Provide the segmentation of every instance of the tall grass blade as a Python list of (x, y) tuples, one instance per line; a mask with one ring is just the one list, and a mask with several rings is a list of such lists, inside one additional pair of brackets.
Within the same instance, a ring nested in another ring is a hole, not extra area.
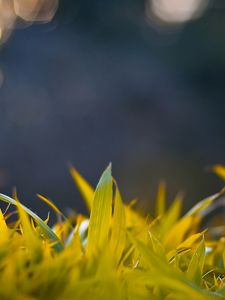
[(99, 182), (95, 191), (93, 203), (91, 211), (88, 231), (87, 252), (90, 255), (97, 255), (98, 251), (103, 249), (108, 240), (111, 220), (112, 214), (112, 184), (111, 167), (111, 163), (104, 172)]
[(70, 168), (70, 173), (76, 184), (82, 196), (89, 211), (90, 211), (93, 203), (94, 194), (94, 190), (92, 187), (83, 177), (72, 165)]

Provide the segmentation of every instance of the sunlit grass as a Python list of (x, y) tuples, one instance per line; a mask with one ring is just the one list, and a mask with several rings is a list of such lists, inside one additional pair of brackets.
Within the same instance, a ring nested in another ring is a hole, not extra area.
[[(16, 221), (10, 222), (10, 213), (0, 211), (0, 299), (19, 299), (23, 300), (46, 299), (63, 299), (67, 300), (80, 299), (135, 299), (140, 300), (162, 299), (181, 300), (200, 299), (209, 300), (225, 298), (225, 221), (220, 227), (220, 236), (215, 238), (215, 228), (204, 229), (203, 224), (208, 212), (224, 197), (224, 191), (207, 198), (195, 206), (183, 216), (181, 216), (182, 199), (178, 195), (167, 209), (165, 186), (160, 184), (155, 211), (145, 216), (141, 216), (131, 205), (123, 203), (117, 184), (111, 174), (111, 165), (104, 172), (95, 190), (91, 186), (75, 169), (71, 167), (71, 173), (82, 195), (90, 213), (90, 217), (79, 215), (65, 218), (56, 206), (43, 196), (39, 197), (52, 208), (58, 216), (58, 222), (52, 229), (47, 225), (48, 220), (44, 221), (30, 210), (20, 203), (15, 195), (14, 199), (0, 194), (1, 200), (15, 207), (18, 217)], [(224, 179), (225, 167), (217, 165), (213, 170)]]

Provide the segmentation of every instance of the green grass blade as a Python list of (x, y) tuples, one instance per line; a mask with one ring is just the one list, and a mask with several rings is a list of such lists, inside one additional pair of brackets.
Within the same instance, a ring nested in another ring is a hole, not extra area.
[(94, 254), (104, 246), (107, 240), (109, 233), (110, 226), (112, 215), (112, 184), (111, 167), (111, 163), (103, 174), (98, 184), (95, 192), (94, 197), (93, 203), (91, 211), (89, 227), (88, 231), (88, 235), (87, 254)]
[(195, 252), (192, 257), (186, 273), (187, 277), (188, 278), (200, 286), (201, 285), (202, 275), (204, 265), (205, 257), (205, 248), (204, 237), (201, 242), (199, 244)]
[(199, 202), (190, 209), (185, 215), (186, 216), (194, 216), (198, 215), (200, 216), (204, 215), (204, 210), (205, 210), (217, 199), (221, 196), (221, 192), (220, 192), (206, 198)]
[(112, 254), (114, 258), (116, 264), (118, 263), (125, 248), (126, 244), (126, 225), (125, 212), (125, 208), (123, 204), (119, 189), (118, 188), (117, 184), (116, 183), (116, 188), (114, 206), (114, 212), (112, 222), (112, 231), (110, 243)]
[[(37, 224), (41, 227), (44, 233), (54, 244), (53, 246), (56, 251), (58, 252), (62, 250), (63, 250), (63, 246), (60, 240), (59, 239), (50, 227), (38, 216), (25, 206), (21, 204), (20, 204), (21, 206), (28, 215), (34, 219)], [(18, 204), (16, 200), (12, 199), (12, 198), (0, 193), (0, 200), (9, 204), (16, 206), (18, 206)]]

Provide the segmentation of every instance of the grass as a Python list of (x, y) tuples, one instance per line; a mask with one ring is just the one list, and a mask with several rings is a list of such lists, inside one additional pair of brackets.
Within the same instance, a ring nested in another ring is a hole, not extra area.
[[(79, 215), (66, 218), (50, 200), (40, 196), (43, 201), (53, 208), (58, 217), (58, 223), (51, 229), (47, 224), (49, 219), (43, 220), (19, 202), (15, 194), (14, 199), (1, 194), (0, 199), (5, 202), (15, 207), (18, 217), (15, 221), (10, 221), (11, 214), (6, 211), (0, 213), (0, 300), (15, 299), (21, 300), (50, 299), (76, 300), (81, 299), (161, 300), (188, 300), (192, 299), (205, 300), (225, 299), (225, 222), (220, 227), (210, 226), (206, 229), (204, 223), (212, 209), (222, 202), (225, 194), (224, 190), (200, 202), (182, 217), (181, 214), (182, 198), (178, 195), (169, 208), (166, 208), (166, 193), (164, 185), (160, 185), (154, 215), (141, 216), (132, 206), (123, 203), (116, 181), (112, 177), (110, 164), (102, 175), (95, 191), (90, 185), (75, 169), (71, 167), (71, 173), (82, 195), (90, 213), (90, 217)], [(225, 178), (225, 167), (217, 165), (213, 170), (224, 180)]]

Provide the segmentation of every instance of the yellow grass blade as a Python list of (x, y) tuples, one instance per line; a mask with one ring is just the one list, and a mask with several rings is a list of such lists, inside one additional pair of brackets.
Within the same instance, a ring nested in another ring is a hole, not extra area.
[(168, 260), (170, 260), (178, 253), (179, 253), (192, 249), (195, 244), (196, 246), (196, 242), (203, 238), (203, 236), (204, 232), (200, 233), (197, 233), (190, 236), (186, 239), (174, 249), (170, 251), (167, 255)]
[(225, 166), (217, 164), (218, 165), (214, 165), (213, 167), (213, 170), (221, 179), (225, 181)]
[(144, 218), (136, 211), (129, 205), (124, 204), (125, 208), (126, 224), (127, 229), (128, 228), (135, 228), (141, 227), (139, 228), (147, 227), (146, 220), (145, 218)]
[(92, 206), (94, 195), (94, 190), (90, 184), (83, 178), (73, 166), (71, 166), (70, 169), (70, 173), (76, 184), (82, 196), (89, 211), (90, 211)]
[[(31, 216), (35, 221), (42, 229), (44, 233), (54, 244), (54, 246), (53, 246), (56, 251), (61, 251), (63, 248), (63, 246), (61, 242), (50, 227), (38, 216), (25, 206), (21, 204), (20, 204), (21, 206), (27, 214)], [(9, 197), (2, 194), (0, 194), (0, 200), (4, 202), (9, 203), (17, 207), (18, 205), (17, 201)]]
[(202, 239), (202, 240), (199, 244), (193, 256), (192, 257), (186, 273), (187, 277), (188, 278), (200, 286), (201, 285), (203, 268), (205, 260), (205, 246), (204, 239)]
[[(202, 289), (198, 287), (198, 285), (186, 278), (182, 273), (178, 272), (170, 267), (168, 263), (167, 263), (145, 245), (141, 242), (131, 238), (133, 243), (145, 260), (152, 272), (146, 272), (146, 281), (148, 276), (155, 275), (150, 278), (156, 285), (159, 284), (165, 288), (175, 293), (178, 299), (185, 299), (212, 300), (221, 299), (220, 296), (210, 292)], [(169, 299), (174, 299), (173, 297), (169, 297)]]
[(41, 243), (36, 234), (32, 226), (27, 214), (18, 200), (15, 200), (18, 202), (17, 207), (17, 209), (19, 214), (19, 218), (22, 228), (21, 227), (22, 233), (22, 235), (25, 241), (26, 249), (27, 249), (31, 250), (29, 252), (30, 257), (35, 260), (39, 260), (41, 255)]
[(204, 215), (204, 210), (205, 210), (217, 199), (221, 196), (221, 192), (220, 192), (206, 198), (199, 202), (190, 209), (185, 215), (186, 216), (199, 216)]
[(5, 221), (5, 219), (1, 209), (0, 210), (0, 245), (4, 244), (5, 243), (9, 240), (9, 231)]
[(166, 249), (169, 250), (170, 250), (179, 246), (183, 241), (189, 229), (192, 227), (193, 223), (193, 218), (192, 216), (188, 216), (181, 219), (176, 223), (175, 224), (169, 232), (165, 239), (164, 244)]
[(202, 240), (204, 232), (200, 232), (202, 233), (197, 233), (190, 236), (186, 239), (180, 244), (179, 244), (178, 248), (180, 249), (185, 248), (190, 248), (201, 238)]
[(64, 216), (63, 215), (63, 214), (55, 204), (49, 199), (40, 194), (37, 194), (37, 197), (44, 202), (53, 209), (56, 213), (56, 214)]
[[(9, 212), (6, 216), (0, 209), (0, 299), (31, 300), (47, 299), (62, 300), (82, 300), (86, 299), (99, 300), (200, 300), (225, 300), (225, 225), (214, 227), (210, 225), (211, 231), (220, 233), (219, 238), (208, 230), (202, 231), (205, 219), (215, 208), (219, 210), (224, 201), (224, 190), (202, 201), (196, 205), (184, 216), (180, 217), (181, 201), (177, 198), (167, 210), (165, 206), (165, 188), (161, 188), (158, 198), (160, 203), (157, 210), (160, 215), (153, 219), (147, 213), (143, 216), (133, 207), (123, 204), (117, 184), (112, 178), (110, 165), (102, 175), (95, 191), (91, 188), (92, 199), (90, 219), (82, 215), (72, 214), (66, 219), (60, 218), (51, 228), (33, 212), (15, 200), (0, 194), (0, 200), (16, 206), (18, 218), (11, 217), (14, 212)], [(56, 213), (61, 215), (60, 210), (48, 199), (42, 196), (43, 201), (49, 205)], [(86, 185), (81, 184), (84, 193), (88, 194), (84, 187)], [(207, 233), (204, 241), (204, 232)]]
[(175, 223), (179, 217), (181, 212), (181, 207), (182, 199), (180, 195), (178, 195), (170, 207), (166, 212), (162, 220), (162, 222), (160, 222), (160, 234), (161, 238), (164, 238), (167, 234), (168, 232)]
[(121, 197), (120, 192), (117, 185), (116, 186), (115, 198), (114, 205), (114, 210), (112, 222), (112, 230), (110, 244), (111, 249), (113, 257), (113, 259), (117, 265), (119, 262), (123, 251), (124, 251), (126, 244), (126, 227), (125, 210)]

